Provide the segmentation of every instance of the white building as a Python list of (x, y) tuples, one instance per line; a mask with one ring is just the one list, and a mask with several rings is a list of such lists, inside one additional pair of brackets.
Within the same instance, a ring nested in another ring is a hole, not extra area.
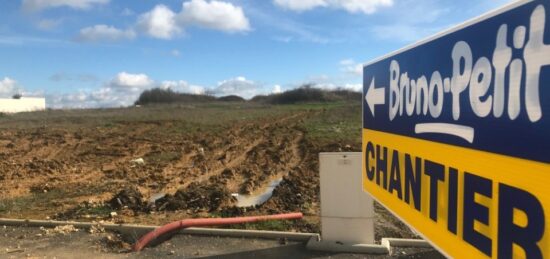
[(4, 113), (8, 113), (27, 112), (45, 110), (46, 104), (45, 98), (26, 97), (22, 97), (18, 99), (8, 98), (0, 98), (0, 112)]

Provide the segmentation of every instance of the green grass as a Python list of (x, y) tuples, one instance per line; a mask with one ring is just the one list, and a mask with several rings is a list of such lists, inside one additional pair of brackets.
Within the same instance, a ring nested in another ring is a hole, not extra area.
[(277, 231), (285, 231), (289, 229), (289, 223), (286, 221), (278, 220), (274, 220), (272, 221), (264, 221), (252, 223), (248, 223), (236, 225), (232, 226), (232, 228), (241, 229), (239, 228), (246, 229), (260, 230)]
[(32, 193), (26, 196), (18, 197), (11, 199), (0, 200), (0, 213), (18, 213), (29, 208), (34, 208), (38, 206), (43, 207), (43, 206), (52, 205), (52, 201), (62, 199), (66, 197), (67, 193), (64, 189), (53, 189), (45, 193)]
[(324, 107), (324, 111), (304, 121), (304, 126), (307, 132), (306, 136), (310, 141), (326, 143), (327, 142), (338, 142), (361, 143), (362, 114), (361, 105), (333, 105)]
[(156, 105), (139, 107), (104, 109), (68, 110), (51, 110), (13, 114), (0, 117), (0, 128), (8, 128), (31, 129), (46, 127), (60, 128), (77, 131), (83, 127), (110, 128), (120, 126), (124, 127), (128, 124), (137, 123), (177, 122), (183, 130), (200, 126), (200, 130), (219, 129), (223, 126), (237, 122), (272, 118), (286, 114), (291, 111), (288, 107), (260, 105), (254, 104), (218, 103), (214, 104), (180, 105)]

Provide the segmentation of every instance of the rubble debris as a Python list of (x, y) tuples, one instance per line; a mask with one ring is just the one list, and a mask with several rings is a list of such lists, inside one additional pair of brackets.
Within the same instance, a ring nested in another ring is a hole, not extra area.
[(196, 211), (209, 211), (209, 212), (218, 210), (221, 206), (223, 204), (230, 201), (230, 194), (224, 185), (216, 184), (212, 184), (208, 185), (196, 183), (192, 183), (187, 188), (178, 190), (174, 195), (168, 195), (156, 201), (155, 206), (158, 210), (179, 210), (188, 209)]
[(144, 159), (142, 158), (136, 158), (138, 159), (134, 159), (129, 162), (131, 162), (138, 165), (144, 165), (145, 163)]
[(113, 251), (119, 253), (124, 253), (129, 252), (133, 249), (132, 248), (131, 244), (125, 242), (119, 234), (111, 234), (102, 239), (102, 241), (101, 241), (104, 245), (107, 251)]
[(56, 226), (56, 227), (52, 229), (41, 227), (40, 226), (40, 230), (44, 232), (46, 236), (47, 235), (51, 235), (60, 234), (66, 235), (74, 232), (78, 232), (80, 230), (76, 228), (75, 229), (74, 225), (64, 225), (62, 226)]
[(95, 224), (91, 226), (88, 230), (89, 233), (92, 234), (103, 233), (105, 232), (105, 228), (104, 228), (99, 224)]
[(128, 208), (132, 210), (137, 211), (141, 210), (144, 206), (143, 201), (143, 196), (139, 190), (135, 187), (128, 187), (121, 191), (111, 199), (108, 203), (112, 209), (119, 209)]

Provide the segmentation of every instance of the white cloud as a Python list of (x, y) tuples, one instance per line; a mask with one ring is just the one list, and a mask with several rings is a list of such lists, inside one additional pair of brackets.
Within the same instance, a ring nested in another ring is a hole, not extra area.
[(86, 108), (109, 107), (119, 107), (132, 105), (143, 91), (157, 86), (154, 80), (150, 79), (146, 74), (133, 74), (125, 72), (120, 72), (111, 80), (98, 89), (92, 90), (81, 90), (72, 93), (58, 94), (50, 94), (46, 96), (48, 107), (57, 108)]
[(327, 83), (318, 83), (313, 85), (317, 88), (320, 88), (326, 90), (335, 90), (340, 89), (353, 91), (360, 92), (362, 91), (363, 85), (359, 83), (357, 84), (347, 83), (343, 84)]
[(8, 77), (4, 77), (4, 79), (0, 80), (0, 96), (3, 97), (11, 97), (11, 95), (18, 93), (19, 89), (20, 90), (16, 81), (15, 80)]
[(188, 93), (195, 94), (204, 94), (205, 92), (205, 88), (201, 86), (193, 85), (192, 85), (185, 81), (181, 80), (179, 81), (164, 81), (160, 84), (160, 88), (164, 89), (168, 89), (168, 88), (176, 92)]
[(241, 7), (236, 6), (230, 3), (219, 1), (192, 0), (188, 2), (184, 2), (182, 11), (179, 15), (179, 20), (183, 26), (192, 25), (218, 30), (231, 33), (237, 32), (250, 31), (250, 24)]
[(27, 11), (33, 11), (31, 12), (39, 11), (50, 8), (65, 7), (76, 9), (84, 10), (89, 9), (94, 5), (105, 4), (109, 3), (110, 0), (23, 0), (22, 5), (23, 9)]
[(60, 109), (61, 108), (88, 108), (99, 107), (101, 106), (90, 98), (90, 93), (83, 91), (77, 91), (79, 92), (64, 94), (50, 94), (46, 95), (46, 104), (48, 108)]
[(151, 11), (141, 15), (138, 20), (138, 26), (143, 32), (152, 37), (162, 39), (170, 39), (182, 32), (182, 30), (176, 22), (176, 14), (170, 9), (163, 4), (155, 6)]
[(282, 93), (282, 90), (280, 85), (274, 85), (272, 92), (274, 94)]
[(117, 76), (110, 81), (109, 86), (111, 88), (138, 91), (154, 86), (154, 81), (145, 74), (133, 74), (125, 72), (117, 73)]
[(325, 0), (274, 0), (274, 3), (279, 6), (284, 8), (287, 9), (295, 11), (304, 11), (312, 9), (318, 7), (323, 7), (328, 5), (327, 1)]
[(354, 13), (358, 13), (371, 14), (377, 11), (381, 7), (388, 7), (394, 4), (394, 0), (273, 0), (276, 5), (281, 7), (287, 9), (295, 11), (305, 11), (320, 7), (328, 7), (338, 9), (343, 9), (349, 12)]
[(47, 107), (56, 109), (63, 108), (89, 108), (120, 107), (132, 105), (140, 94), (132, 93), (125, 93), (106, 87), (95, 90), (80, 90), (74, 93), (58, 94), (50, 94), (46, 95), (46, 101)]
[[(176, 81), (165, 81), (159, 82), (152, 79), (147, 75), (142, 73), (134, 74), (126, 72), (120, 72), (110, 80), (106, 82), (98, 89), (81, 89), (72, 93), (50, 94), (46, 95), (46, 99), (48, 107), (55, 108), (87, 108), (110, 107), (121, 107), (133, 105), (143, 91), (158, 87), (164, 89), (171, 89), (176, 92), (190, 93), (195, 94), (204, 94), (207, 90), (205, 87), (194, 85), (182, 80)], [(72, 80), (76, 77), (65, 75), (60, 74), (64, 81), (68, 76), (68, 80)], [(13, 85), (14, 83), (9, 78), (6, 82)]]
[(393, 5), (393, 0), (329, 0), (329, 3), (338, 8), (342, 8), (348, 11), (348, 12), (357, 13), (371, 14), (377, 11), (379, 7), (388, 7)]
[[(222, 1), (191, 0), (183, 3), (181, 12), (177, 13), (173, 11), (165, 5), (161, 4), (157, 5), (151, 10), (140, 15), (137, 19), (135, 27), (139, 32), (154, 38), (169, 40), (179, 35), (185, 31), (185, 27), (192, 26), (196, 26), (223, 31), (230, 33), (250, 31), (250, 24), (241, 7)], [(135, 38), (136, 34), (133, 29), (123, 30), (107, 25), (96, 25), (94, 26), (81, 29), (80, 34), (77, 39), (81, 41), (115, 41)], [(124, 9), (121, 14), (127, 16), (135, 14), (131, 9)], [(174, 56), (179, 56), (179, 51), (176, 50), (171, 53)], [(45, 28), (49, 24), (44, 24)]]
[(340, 61), (340, 66), (342, 71), (346, 73), (359, 76), (362, 75), (363, 69), (363, 64), (359, 63), (357, 63), (352, 59), (347, 59)]
[[(339, 76), (337, 77), (333, 77), (325, 75), (319, 75), (315, 76), (311, 76), (304, 80), (293, 83), (292, 87), (296, 88), (305, 85), (311, 85), (316, 88), (327, 90), (332, 90), (341, 89), (345, 90), (358, 91), (358, 92), (362, 91), (362, 83), (358, 82), (357, 78), (343, 77)], [(351, 60), (343, 60), (341, 63), (347, 64), (356, 63)]]
[(23, 96), (32, 97), (36, 97), (43, 96), (43, 92), (41, 91), (28, 91), (19, 85), (17, 81), (13, 79), (8, 77), (4, 77), (0, 82), (0, 97), (3, 98), (10, 98), (14, 95), (16, 94), (20, 94)]
[(79, 34), (77, 38), (78, 41), (90, 42), (109, 41), (117, 41), (136, 38), (135, 32), (132, 30), (124, 30), (118, 29), (112, 26), (111, 26), (101, 24), (81, 29)]
[(249, 80), (244, 77), (240, 76), (235, 78), (230, 79), (219, 82), (217, 87), (213, 89), (214, 94), (221, 96), (230, 95), (237, 95), (242, 97), (246, 99), (250, 99), (256, 95), (264, 93), (261, 85), (253, 81)]

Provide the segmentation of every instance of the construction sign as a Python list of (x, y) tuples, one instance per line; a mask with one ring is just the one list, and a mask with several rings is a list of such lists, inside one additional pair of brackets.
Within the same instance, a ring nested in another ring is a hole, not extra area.
[(536, 0), (517, 2), (371, 62), (364, 67), (363, 134), (363, 186), (366, 191), (449, 257), (540, 258), (550, 258), (550, 0)]

